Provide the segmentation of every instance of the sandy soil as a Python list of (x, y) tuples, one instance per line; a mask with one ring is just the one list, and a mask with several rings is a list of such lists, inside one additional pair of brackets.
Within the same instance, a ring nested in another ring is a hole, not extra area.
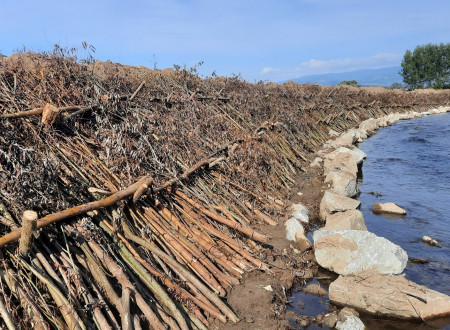
[[(229, 304), (239, 317), (241, 321), (235, 324), (221, 324), (216, 321), (211, 325), (211, 329), (290, 329), (289, 321), (294, 322), (297, 317), (292, 311), (286, 311), (286, 305), (294, 287), (298, 283), (302, 284), (317, 274), (318, 266), (311, 250), (304, 253), (295, 253), (295, 243), (289, 242), (285, 239), (285, 231), (284, 222), (290, 217), (286, 210), (284, 219), (279, 219), (279, 223), (276, 227), (266, 226), (257, 227), (260, 231), (270, 234), (272, 238), (269, 243), (272, 247), (270, 257), (273, 273), (271, 274), (256, 270), (246, 274), (240, 284), (235, 286), (227, 299)], [(290, 193), (289, 200), (285, 201), (287, 206), (296, 203), (302, 203), (309, 209), (311, 226), (318, 225), (319, 204), (323, 194), (323, 177), (320, 169), (307, 167), (305, 172), (298, 174), (296, 188)], [(264, 288), (270, 285), (272, 292)], [(315, 156), (311, 154), (309, 161), (313, 160)]]

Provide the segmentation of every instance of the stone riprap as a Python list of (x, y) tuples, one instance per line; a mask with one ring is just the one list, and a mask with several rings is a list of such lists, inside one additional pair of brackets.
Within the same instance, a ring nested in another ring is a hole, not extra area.
[(379, 237), (374, 234), (367, 231), (351, 230), (335, 230), (329, 231), (321, 229), (314, 232), (313, 237), (316, 261), (323, 267), (341, 275), (353, 275), (369, 270), (383, 274), (400, 274), (406, 266), (408, 259), (407, 253), (399, 246), (382, 237)]

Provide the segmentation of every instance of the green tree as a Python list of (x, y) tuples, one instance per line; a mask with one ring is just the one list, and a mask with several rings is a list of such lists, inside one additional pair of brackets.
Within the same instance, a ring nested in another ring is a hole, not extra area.
[(395, 82), (388, 88), (391, 89), (402, 89), (403, 87), (403, 85), (397, 82)]
[(416, 47), (412, 53), (409, 49), (406, 51), (401, 65), (403, 69), (399, 72), (403, 78), (404, 83), (409, 87), (413, 89), (422, 88), (432, 88), (441, 89), (450, 87), (450, 44), (444, 44), (442, 43), (438, 45), (430, 44)]
[(343, 81), (337, 85), (340, 86), (347, 86), (360, 87), (360, 86), (356, 80), (348, 80), (350, 81), (345, 80)]

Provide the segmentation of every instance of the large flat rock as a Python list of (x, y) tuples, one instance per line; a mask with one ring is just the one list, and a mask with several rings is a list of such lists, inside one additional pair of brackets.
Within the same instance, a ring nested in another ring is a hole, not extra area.
[(339, 212), (344, 212), (348, 210), (355, 209), (359, 208), (361, 204), (360, 202), (354, 199), (334, 193), (330, 191), (326, 191), (321, 201), (320, 206), (320, 211), (319, 211), (321, 219), (325, 220), (327, 216)]
[(329, 297), (332, 302), (341, 305), (349, 306), (358, 310), (386, 317), (391, 317), (405, 319), (422, 319), (432, 324), (433, 326), (440, 327), (450, 322), (450, 297), (437, 291), (432, 290), (408, 280), (403, 275), (383, 275), (372, 272), (367, 272), (352, 276), (341, 276), (329, 286)]
[(383, 274), (400, 274), (406, 266), (408, 259), (407, 253), (399, 246), (382, 237), (379, 237), (372, 233), (367, 231), (351, 230), (336, 230), (328, 231), (323, 229), (314, 232), (313, 236), (314, 242), (315, 256), (318, 263), (323, 267), (341, 275), (352, 275), (366, 271), (371, 271)]

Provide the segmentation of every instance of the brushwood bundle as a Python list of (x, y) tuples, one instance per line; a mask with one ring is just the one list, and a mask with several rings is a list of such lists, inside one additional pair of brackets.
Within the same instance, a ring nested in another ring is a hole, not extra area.
[[(91, 61), (80, 63), (73, 54), (58, 49), (50, 54), (17, 54), (0, 60), (0, 240), (2, 264), (0, 271), (0, 313), (8, 328), (115, 329), (119, 328), (206, 329), (213, 320), (237, 322), (238, 318), (225, 301), (228, 291), (249, 271), (277, 272), (267, 259), (270, 249), (270, 229), (282, 219), (286, 201), (300, 172), (304, 170), (309, 155), (327, 141), (329, 129), (341, 132), (370, 117), (377, 117), (388, 113), (448, 104), (449, 92), (412, 92), (294, 84), (249, 84), (238, 77), (202, 79), (186, 69), (158, 70)], [(23, 245), (28, 211), (36, 213), (31, 245)], [(308, 267), (306, 262), (292, 265), (297, 268)]]

